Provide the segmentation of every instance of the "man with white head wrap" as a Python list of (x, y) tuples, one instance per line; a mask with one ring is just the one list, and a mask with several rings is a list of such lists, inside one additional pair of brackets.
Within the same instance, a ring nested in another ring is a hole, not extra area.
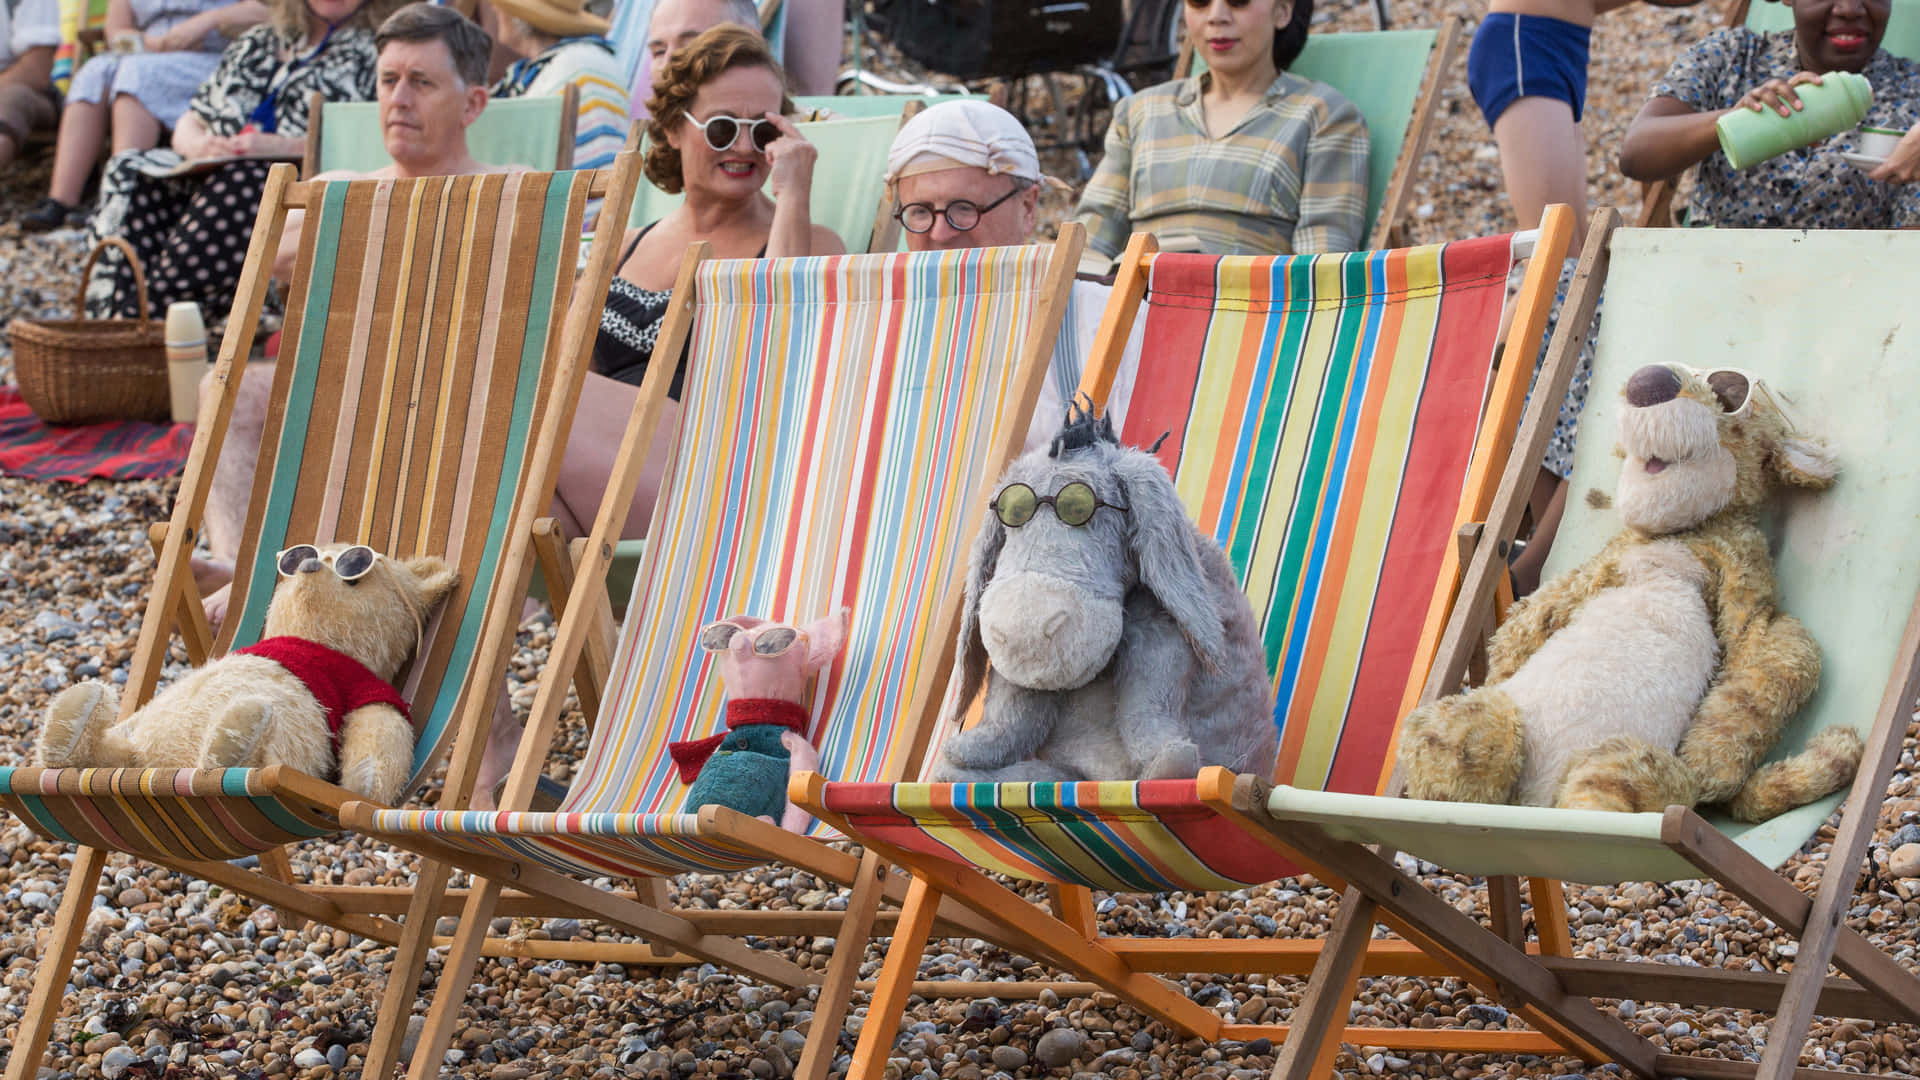
[[(1025, 244), (1035, 230), (1043, 176), (1034, 142), (1017, 117), (983, 99), (966, 99), (933, 105), (904, 124), (891, 145), (885, 178), (910, 251), (928, 251)], [(1043, 445), (1057, 432), (1064, 407), (1076, 389), (1111, 288), (1093, 281), (1075, 281), (1069, 308), (1028, 435), (1027, 448)], [(1143, 320), (1137, 320), (1106, 405), (1117, 428), (1123, 421), (1139, 355)]]

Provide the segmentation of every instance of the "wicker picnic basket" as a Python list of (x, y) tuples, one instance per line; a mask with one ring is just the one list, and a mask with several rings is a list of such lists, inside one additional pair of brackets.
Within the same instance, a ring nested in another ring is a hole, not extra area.
[[(143, 268), (133, 249), (122, 238), (107, 237), (92, 249), (81, 272), (73, 319), (34, 320), (15, 318), (10, 325), (15, 374), (23, 399), (45, 424), (74, 425), (117, 420), (164, 420), (170, 417), (170, 393), (164, 342), (164, 320), (150, 318)], [(118, 249), (132, 267), (140, 311), (139, 318), (86, 319), (83, 314), (87, 285), (96, 260), (109, 245)]]

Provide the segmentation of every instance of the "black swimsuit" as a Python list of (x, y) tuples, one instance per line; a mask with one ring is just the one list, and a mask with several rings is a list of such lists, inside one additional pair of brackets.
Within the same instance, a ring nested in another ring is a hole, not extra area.
[[(621, 254), (605, 305), (593, 352), (592, 370), (624, 383), (639, 385), (643, 380), (671, 298), (671, 290), (649, 290), (617, 275), (633, 255), (640, 241), (656, 222), (643, 227)], [(685, 346), (667, 393), (672, 400), (680, 401), (686, 368), (687, 350)]]

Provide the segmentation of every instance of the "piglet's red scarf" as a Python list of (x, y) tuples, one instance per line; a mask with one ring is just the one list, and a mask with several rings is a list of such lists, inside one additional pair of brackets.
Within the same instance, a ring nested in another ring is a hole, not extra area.
[[(726, 702), (725, 722), (729, 731), (743, 726), (769, 724), (788, 729), (805, 736), (809, 717), (807, 710), (799, 704), (777, 699), (739, 699)], [(691, 784), (707, 761), (716, 751), (726, 736), (722, 733), (700, 739), (670, 743), (669, 752), (677, 767), (681, 782)]]

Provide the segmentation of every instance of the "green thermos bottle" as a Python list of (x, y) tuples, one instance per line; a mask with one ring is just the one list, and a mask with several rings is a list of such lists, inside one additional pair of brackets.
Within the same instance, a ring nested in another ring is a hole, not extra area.
[(1858, 125), (1865, 117), (1873, 101), (1871, 84), (1863, 75), (1849, 72), (1830, 72), (1822, 76), (1822, 83), (1796, 85), (1793, 90), (1805, 107), (1783, 117), (1769, 107), (1758, 112), (1741, 107), (1719, 117), (1716, 123), (1718, 142), (1734, 169), (1743, 169), (1788, 151), (1806, 146)]

